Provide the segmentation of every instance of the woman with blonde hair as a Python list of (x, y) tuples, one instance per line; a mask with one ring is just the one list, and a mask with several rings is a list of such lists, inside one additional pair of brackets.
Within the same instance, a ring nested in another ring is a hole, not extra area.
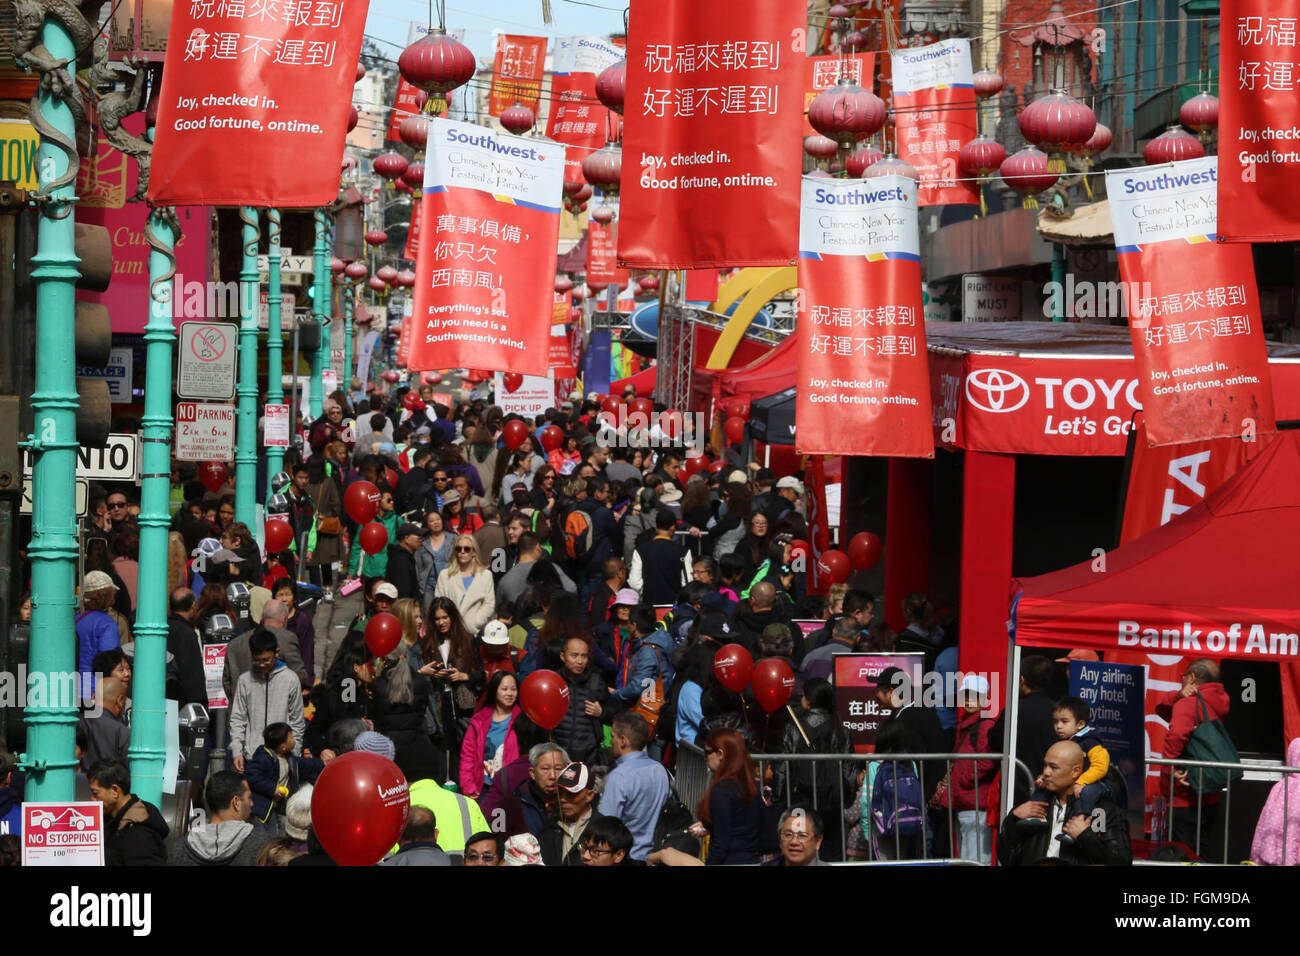
[(187, 570), (188, 554), (183, 537), (179, 532), (173, 531), (168, 534), (168, 596), (179, 588), (187, 586)]
[(434, 596), (447, 598), (457, 606), (465, 626), (471, 635), (476, 635), (493, 616), (495, 609), (495, 590), (492, 573), (481, 564), (476, 541), (472, 535), (462, 534), (456, 537), (453, 546), (453, 561), (438, 577)]

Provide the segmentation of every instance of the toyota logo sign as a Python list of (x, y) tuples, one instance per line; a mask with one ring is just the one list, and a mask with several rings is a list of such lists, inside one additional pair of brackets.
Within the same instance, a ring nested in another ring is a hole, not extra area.
[(1015, 373), (995, 368), (987, 368), (974, 371), (967, 376), (965, 390), (967, 400), (979, 410), (994, 413), (1003, 413), (1016, 411), (1028, 402), (1030, 395), (1029, 388), (1025, 380)]

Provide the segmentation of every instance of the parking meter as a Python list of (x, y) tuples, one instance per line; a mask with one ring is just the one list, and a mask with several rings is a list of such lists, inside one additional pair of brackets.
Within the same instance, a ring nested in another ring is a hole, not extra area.
[(180, 755), (178, 780), (202, 781), (206, 778), (208, 741), (210, 726), (210, 717), (207, 708), (198, 703), (187, 703), (179, 710), (179, 733)]
[(243, 582), (231, 582), (227, 587), (226, 596), (237, 612), (240, 620), (250, 620), (250, 593), (248, 585)]

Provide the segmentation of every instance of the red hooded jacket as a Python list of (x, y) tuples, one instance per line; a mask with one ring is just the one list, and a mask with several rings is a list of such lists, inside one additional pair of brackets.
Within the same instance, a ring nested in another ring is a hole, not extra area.
[[(1161, 756), (1168, 759), (1181, 757), (1188, 738), (1198, 725), (1196, 695), (1183, 697), (1179, 689), (1166, 694), (1155, 707), (1156, 715), (1169, 721)], [(1200, 685), (1198, 692), (1205, 702), (1209, 719), (1224, 719), (1230, 710), (1230, 699), (1222, 684), (1217, 681)], [(1173, 806), (1180, 808), (1197, 806), (1196, 792), (1186, 784), (1176, 784), (1173, 793)], [(1161, 794), (1169, 794), (1168, 767), (1163, 767), (1161, 775)], [(1217, 803), (1217, 795), (1207, 794), (1202, 797), (1204, 803)], [(1193, 768), (1188, 774), (1196, 774)]]

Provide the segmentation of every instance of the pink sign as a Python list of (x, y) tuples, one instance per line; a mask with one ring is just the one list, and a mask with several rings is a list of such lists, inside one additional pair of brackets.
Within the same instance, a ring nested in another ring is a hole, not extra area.
[[(107, 305), (114, 334), (142, 334), (149, 318), (148, 263), (150, 249), (144, 231), (148, 208), (144, 203), (132, 201), (137, 183), (137, 165), (115, 149), (100, 134), (95, 155), (83, 164), (76, 185), (78, 199), (77, 222), (105, 226), (109, 230), (113, 257), (112, 277), (108, 290), (102, 293), (78, 292), (79, 300)], [(177, 261), (173, 313), (178, 317), (186, 283), (198, 283), (198, 288), (207, 288), (211, 207), (190, 205), (176, 210), (181, 232), (176, 248)], [(122, 121), (127, 130), (138, 135), (143, 130), (144, 116), (138, 113)], [(193, 316), (189, 318), (217, 318), (222, 316)], [(237, 320), (237, 315), (223, 317)]]

